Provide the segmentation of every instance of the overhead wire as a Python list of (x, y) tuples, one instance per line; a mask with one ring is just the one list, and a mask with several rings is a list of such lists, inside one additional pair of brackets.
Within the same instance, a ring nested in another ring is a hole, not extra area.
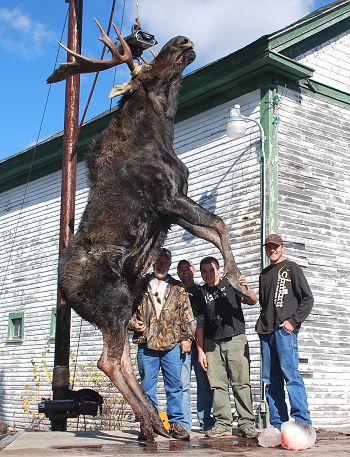
[[(100, 72), (96, 72), (90, 91), (86, 104), (81, 120), (79, 126), (77, 134), (77, 141), (82, 127), (84, 123), (87, 112), (91, 101), (92, 97), (99, 75)], [(115, 10), (116, 0), (113, 0), (107, 31), (107, 35), (109, 36), (113, 20), (114, 12)], [(100, 59), (101, 60), (103, 59), (107, 46), (104, 44)], [(124, 8), (125, 6), (125, 0), (124, 1)], [(123, 13), (124, 15), (124, 11), (123, 9)]]
[[(0, 297), (1, 297), (7, 276), (12, 256), (14, 244), (16, 239), (20, 220), (26, 198), (29, 183), (31, 175), (39, 141), (46, 112), (51, 91), (51, 85), (50, 83), (48, 90), (41, 119), (37, 136), (34, 149), (33, 151), (30, 165), (22, 199), (16, 224), (14, 234), (11, 245), (10, 253), (3, 278), (0, 290)], [(66, 26), (68, 17), (69, 7), (68, 6), (61, 34), (60, 41), (62, 41)], [(54, 69), (56, 68), (60, 49), (60, 46), (58, 46), (54, 65)]]
[[(121, 20), (119, 29), (122, 34), (123, 25), (124, 21), (125, 8), (126, 0), (123, 1), (123, 6)], [(113, 77), (113, 81), (112, 86), (113, 88), (115, 84), (117, 67), (115, 67), (114, 70)], [(111, 112), (113, 99), (110, 100), (109, 113)]]

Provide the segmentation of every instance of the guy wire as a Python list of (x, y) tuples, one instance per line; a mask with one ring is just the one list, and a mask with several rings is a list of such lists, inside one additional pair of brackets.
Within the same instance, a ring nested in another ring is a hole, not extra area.
[[(22, 211), (24, 206), (25, 201), (29, 183), (34, 162), (41, 132), (46, 113), (48, 103), (50, 95), (51, 89), (51, 85), (50, 83), (48, 90), (42, 116), (40, 123), (35, 145), (30, 165), (26, 182), (23, 196), (15, 228), (14, 234), (11, 245), (9, 256), (6, 267), (1, 286), (0, 293), (0, 297), (1, 297), (5, 283), (6, 278), (9, 270), (9, 266), (12, 258), (13, 249), (16, 238)], [(60, 40), (61, 42), (66, 26), (68, 15), (69, 8), (68, 6), (63, 27), (61, 34)], [(60, 48), (58, 45), (54, 66), (54, 70), (57, 64)]]

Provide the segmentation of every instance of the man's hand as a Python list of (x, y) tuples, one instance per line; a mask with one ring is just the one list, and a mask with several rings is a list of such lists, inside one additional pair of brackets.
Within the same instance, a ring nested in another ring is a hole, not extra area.
[(139, 333), (143, 333), (145, 330), (145, 323), (144, 325), (143, 321), (137, 319), (133, 319), (129, 321), (128, 327), (129, 329)]
[(207, 362), (207, 358), (205, 352), (202, 350), (198, 350), (198, 361), (200, 365), (203, 369), (205, 371), (207, 371), (207, 366), (208, 368)]
[(246, 292), (248, 297), (246, 300), (248, 304), (255, 304), (257, 300), (257, 298), (256, 294), (250, 287), (245, 276), (243, 275), (242, 274), (239, 278), (239, 282), (246, 290)]
[(293, 332), (295, 329), (291, 323), (287, 320), (286, 320), (281, 324), (279, 326), (284, 328), (288, 333), (293, 333)]
[(191, 350), (192, 343), (190, 341), (184, 340), (180, 342), (181, 352), (182, 354), (186, 353), (189, 353)]

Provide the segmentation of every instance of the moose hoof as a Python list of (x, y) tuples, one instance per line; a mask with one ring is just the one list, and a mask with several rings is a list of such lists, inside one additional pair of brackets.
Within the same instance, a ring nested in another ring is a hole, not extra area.
[(153, 431), (159, 435), (169, 438), (170, 438), (169, 432), (162, 426), (158, 426), (158, 424), (155, 426), (153, 426)]
[(230, 277), (227, 275), (223, 276), (228, 280), (229, 284), (233, 287), (237, 295), (238, 295), (243, 298), (248, 298), (248, 296), (245, 288), (239, 283), (238, 279)]
[(154, 443), (155, 441), (155, 437), (153, 433), (154, 432), (150, 432), (150, 434), (143, 431), (141, 431), (138, 435), (138, 441), (150, 443)]

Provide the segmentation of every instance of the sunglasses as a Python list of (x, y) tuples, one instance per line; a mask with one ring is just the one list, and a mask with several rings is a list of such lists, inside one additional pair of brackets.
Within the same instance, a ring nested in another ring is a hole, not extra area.
[(156, 298), (157, 303), (161, 304), (161, 300), (157, 291), (156, 293), (155, 291), (154, 295)]

